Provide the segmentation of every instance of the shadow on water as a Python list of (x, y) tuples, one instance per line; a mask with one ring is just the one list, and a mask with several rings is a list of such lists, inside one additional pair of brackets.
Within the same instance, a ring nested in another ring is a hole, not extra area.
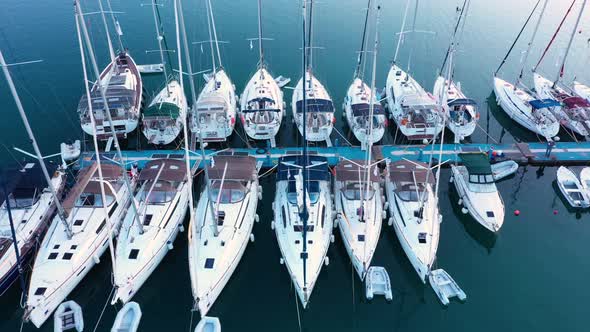
[(462, 213), (462, 207), (457, 204), (459, 197), (454, 185), (449, 186), (449, 195), (450, 197), (452, 210), (455, 217), (459, 220), (470, 237), (474, 240), (490, 254), (495, 245), (498, 236), (495, 233), (491, 232), (481, 225), (468, 214)]
[(501, 128), (501, 134), (498, 140), (501, 143), (504, 136), (507, 131), (516, 141), (527, 142), (537, 142), (540, 138), (535, 134), (519, 124), (516, 121), (512, 120), (496, 102), (495, 94), (493, 90), (486, 100), (488, 114), (493, 115), (494, 119), (498, 122)]

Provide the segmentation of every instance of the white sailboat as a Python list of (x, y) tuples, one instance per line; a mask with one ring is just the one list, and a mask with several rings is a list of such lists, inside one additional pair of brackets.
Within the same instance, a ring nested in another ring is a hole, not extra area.
[(163, 259), (172, 246), (185, 218), (188, 205), (188, 197), (191, 193), (191, 189), (187, 185), (187, 179), (184, 161), (173, 159), (156, 159), (147, 163), (139, 174), (135, 196), (139, 211), (139, 219), (133, 209), (128, 209), (124, 217), (121, 229), (117, 238), (116, 256), (117, 268), (114, 275), (114, 280), (116, 291), (112, 300), (113, 304), (119, 301), (126, 303), (132, 298)]
[[(433, 139), (441, 133), (442, 129), (442, 112), (433, 95), (429, 93), (412, 77), (397, 65), (397, 59), (404, 35), (406, 34), (405, 27), (410, 1), (408, 0), (406, 5), (401, 32), (400, 32), (393, 63), (388, 73), (386, 84), (386, 96), (391, 118), (393, 119), (400, 130), (409, 140), (416, 140)], [(410, 31), (414, 32), (415, 28)]]
[(161, 22), (158, 20), (159, 15), (157, 7), (158, 5), (156, 0), (152, 0), (152, 11), (155, 24), (161, 62), (164, 75), (164, 81), (165, 87), (157, 94), (148, 107), (143, 113), (142, 118), (142, 131), (149, 143), (157, 145), (165, 145), (173, 142), (182, 130), (183, 124), (183, 118), (187, 116), (188, 105), (184, 91), (177, 80), (168, 76), (167, 65), (165, 61), (164, 51), (162, 43), (164, 40), (164, 35)]
[(258, 140), (273, 140), (280, 128), (285, 111), (285, 104), (283, 100), (283, 92), (275, 80), (269, 72), (264, 58), (262, 30), (261, 7), (261, 0), (258, 0), (258, 20), (259, 34), (258, 38), (259, 54), (259, 60), (256, 72), (248, 82), (241, 97), (241, 104), (240, 117), (246, 133), (250, 138)]
[[(100, 10), (105, 28), (111, 61), (107, 67), (98, 76), (97, 81), (92, 87), (90, 95), (84, 94), (78, 105), (78, 110), (83, 131), (89, 135), (94, 135), (95, 129), (92, 124), (90, 112), (92, 112), (96, 123), (96, 134), (99, 138), (105, 140), (110, 137), (113, 130), (118, 137), (125, 137), (137, 128), (141, 111), (143, 86), (141, 77), (136, 64), (134, 60), (120, 44), (120, 52), (115, 55), (108, 30), (109, 29), (104, 16), (105, 12), (102, 7), (102, 1), (99, 1)], [(101, 86), (106, 86), (107, 107), (103, 102), (102, 98)], [(120, 31), (119, 24), (115, 21), (118, 35)], [(88, 99), (92, 100), (90, 105)]]
[(442, 217), (439, 212), (438, 200), (435, 194), (435, 178), (427, 163), (423, 163), (403, 160), (394, 162), (388, 162), (385, 185), (391, 221), (400, 243), (412, 265), (424, 283), (434, 264), (440, 236), (440, 224)]
[(66, 182), (66, 175), (63, 169), (51, 169), (52, 175), (45, 164), (35, 137), (29, 123), (28, 119), (2, 52), (0, 50), (0, 64), (18, 110), (37, 157), (37, 162), (27, 163), (17, 169), (5, 170), (0, 177), (0, 239), (0, 296), (5, 293), (20, 276), (22, 292), (26, 293), (23, 271), (33, 258), (39, 243), (42, 239), (47, 229), (54, 212), (58, 209), (58, 218), (65, 220), (63, 209), (60, 202)]
[(248, 243), (252, 237), (252, 230), (254, 222), (257, 217), (256, 212), (258, 199), (262, 197), (259, 185), (255, 158), (239, 156), (220, 156), (211, 161), (215, 164), (209, 168), (206, 185), (197, 204), (195, 222), (190, 226), (189, 259), (191, 263), (191, 285), (196, 304), (201, 316), (205, 316), (218, 297), (229, 280), (241, 259)]
[[(311, 41), (312, 34), (313, 0), (311, 0), (309, 8), (309, 27), (305, 26), (304, 35), (308, 33), (308, 44), (304, 44), (302, 52), (305, 53), (308, 60), (306, 68), (301, 78), (298, 82), (293, 92), (291, 105), (292, 107), (292, 116), (300, 134), (305, 137), (307, 141), (316, 142), (326, 141), (330, 145), (330, 135), (332, 131), (335, 120), (334, 114), (335, 110), (332, 100), (327, 90), (324, 86), (315, 76), (312, 69), (312, 61), (313, 47)], [(306, 110), (303, 109), (303, 100), (306, 99)], [(307, 16), (307, 10), (304, 8), (304, 15)]]
[(505, 213), (504, 204), (496, 186), (492, 169), (490, 165), (488, 156), (483, 153), (460, 153), (459, 156), (463, 163), (461, 166), (451, 165), (452, 175), (451, 180), (454, 184), (460, 198), (459, 202), (475, 220), (487, 229), (495, 233), (499, 231), (503, 224)]
[[(577, 95), (578, 94), (561, 83), (561, 79), (563, 75), (566, 61), (581, 20), (587, 1), (582, 2), (577, 20), (572, 30), (566, 50), (559, 66), (560, 69), (555, 80), (551, 81), (539, 74), (537, 70), (545, 54), (545, 52), (533, 70), (535, 91), (542, 97), (547, 98), (554, 99), (564, 106), (552, 108), (555, 116), (563, 125), (577, 134), (586, 137), (590, 137), (590, 101)], [(561, 28), (561, 23), (552, 39), (547, 48), (549, 48)], [(567, 17), (572, 7), (570, 7), (563, 20)], [(573, 6), (575, 2), (570, 5)]]
[(210, 0), (206, 0), (209, 35), (209, 41), (212, 60), (212, 73), (208, 75), (209, 79), (200, 93), (197, 100), (196, 105), (190, 113), (190, 119), (191, 131), (202, 138), (203, 141), (218, 142), (226, 141), (233, 132), (236, 120), (237, 110), (237, 101), (235, 87), (221, 64), (221, 59), (214, 18)]
[[(352, 84), (349, 87), (344, 102), (344, 115), (350, 128), (358, 141), (360, 141), (364, 149), (369, 143), (373, 144), (381, 140), (385, 132), (387, 121), (384, 110), (379, 101), (376, 95), (363, 80), (365, 68), (366, 57), (365, 55), (367, 26), (369, 21), (371, 9), (371, 0), (368, 0), (367, 10), (362, 37), (361, 48), (357, 60), (357, 64)], [(369, 134), (369, 126), (372, 126), (372, 130)], [(373, 112), (371, 117), (370, 110), (372, 106)]]

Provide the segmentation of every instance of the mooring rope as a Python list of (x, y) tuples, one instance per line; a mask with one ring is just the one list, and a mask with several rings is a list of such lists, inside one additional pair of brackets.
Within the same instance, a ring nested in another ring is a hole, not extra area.
[(301, 323), (300, 312), (298, 304), (298, 297), (296, 287), (292, 287), (294, 291), (294, 295), (295, 303), (297, 311), (298, 324), (299, 328), (299, 332), (302, 332), (302, 327)]
[(115, 289), (115, 287), (112, 287), (111, 291), (109, 293), (109, 297), (108, 295), (107, 300), (104, 305), (100, 315), (93, 330), (93, 332), (96, 332), (99, 325), (101, 321), (105, 310), (109, 303), (113, 293)]

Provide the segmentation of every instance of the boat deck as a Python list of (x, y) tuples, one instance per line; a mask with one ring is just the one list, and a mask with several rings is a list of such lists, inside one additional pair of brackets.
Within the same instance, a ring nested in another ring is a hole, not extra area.
[[(513, 160), (521, 165), (551, 166), (562, 165), (585, 165), (590, 163), (590, 142), (558, 142), (551, 152), (550, 157), (546, 156), (547, 148), (547, 143), (476, 144), (444, 144), (442, 148), (442, 160), (448, 162), (444, 165), (457, 162), (459, 152), (495, 151), (502, 156), (495, 160)], [(427, 162), (432, 153), (436, 159), (439, 153), (440, 145), (436, 145), (433, 151), (431, 146), (417, 145), (384, 145), (372, 147), (373, 160), (382, 160), (388, 158), (393, 161), (404, 159)], [(278, 147), (269, 149), (257, 148), (233, 148), (221, 150), (206, 150), (206, 155), (253, 155), (264, 168), (274, 167), (278, 162), (278, 158), (286, 155), (301, 154), (303, 148), (297, 147)], [(184, 158), (184, 150), (144, 150), (142, 151), (122, 151), (126, 166), (130, 168), (133, 163), (137, 163), (140, 169), (151, 160), (161, 158)], [(309, 153), (326, 157), (332, 167), (342, 158), (361, 160), (365, 158), (365, 152), (359, 147), (335, 147), (308, 147)], [(95, 153), (85, 152), (75, 167), (82, 168), (95, 159)], [(105, 161), (113, 161), (116, 156), (114, 152), (101, 153)], [(199, 152), (191, 152), (191, 164), (193, 165), (201, 159)]]

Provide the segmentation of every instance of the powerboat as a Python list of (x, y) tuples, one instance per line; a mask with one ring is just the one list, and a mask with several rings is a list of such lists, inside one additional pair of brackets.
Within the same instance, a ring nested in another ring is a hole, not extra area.
[(445, 93), (447, 105), (443, 107), (446, 119), (445, 123), (447, 127), (454, 133), (456, 141), (460, 141), (473, 134), (476, 128), (479, 117), (477, 110), (477, 103), (472, 99), (468, 99), (462, 91), (460, 83), (451, 80), (450, 82), (440, 75), (436, 80), (433, 90), (436, 99), (440, 100)]
[(385, 185), (389, 209), (391, 218), (390, 222), (393, 226), (400, 243), (412, 265), (418, 274), (420, 279), (424, 284), (435, 262), (440, 236), (440, 224), (442, 217), (439, 212), (438, 201), (434, 193), (435, 178), (431, 171), (426, 163), (402, 160), (394, 162), (387, 161)]
[[(570, 205), (575, 208), (586, 208), (590, 207), (590, 198), (587, 192), (587, 188), (580, 182), (576, 176), (571, 170), (566, 167), (560, 166), (557, 171), (557, 183), (560, 190)], [(585, 183), (587, 187), (587, 178)]]
[(192, 190), (187, 184), (186, 168), (184, 160), (178, 159), (155, 159), (147, 163), (141, 171), (137, 180), (136, 192), (134, 193), (136, 207), (127, 206), (126, 211), (117, 240), (117, 245), (115, 253), (116, 268), (114, 272), (114, 282), (116, 290), (112, 300), (113, 304), (119, 301), (125, 305), (138, 291), (173, 246), (173, 242), (182, 226), (187, 211), (189, 196)]
[(451, 165), (452, 175), (451, 180), (454, 184), (460, 198), (459, 205), (463, 205), (466, 210), (477, 222), (487, 229), (495, 233), (499, 231), (502, 226), (504, 221), (505, 211), (504, 204), (496, 186), (493, 172), (487, 154), (480, 152), (475, 153), (460, 153), (459, 156), (464, 165)]

